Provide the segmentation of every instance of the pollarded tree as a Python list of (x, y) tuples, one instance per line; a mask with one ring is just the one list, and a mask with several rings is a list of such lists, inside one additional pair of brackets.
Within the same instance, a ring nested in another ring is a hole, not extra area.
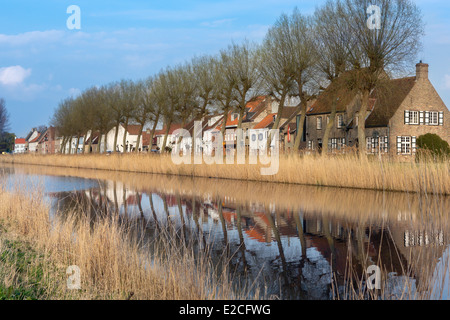
[(209, 114), (208, 108), (212, 102), (214, 98), (214, 92), (216, 80), (216, 73), (214, 72), (214, 68), (217, 63), (216, 58), (212, 56), (204, 55), (206, 56), (197, 57), (193, 59), (191, 63), (192, 67), (192, 71), (197, 85), (197, 94), (198, 104), (196, 108), (195, 116), (202, 118)]
[(294, 145), (294, 150), (298, 150), (303, 137), (303, 131), (308, 103), (316, 96), (317, 88), (315, 78), (315, 69), (317, 61), (317, 48), (315, 47), (312, 17), (306, 16), (300, 13), (297, 7), (291, 16), (289, 16), (289, 30), (290, 44), (292, 47), (291, 51), (294, 59), (292, 74), (297, 86), (298, 95), (300, 99), (301, 114)]
[(338, 4), (338, 15), (339, 19), (337, 27), (342, 29), (351, 37), (347, 44), (347, 48), (349, 55), (349, 61), (352, 65), (354, 70), (354, 82), (361, 97), (360, 106), (358, 113), (358, 138), (360, 155), (365, 155), (365, 121), (371, 92), (383, 83), (389, 73), (398, 75), (405, 72), (414, 62), (421, 47), (421, 42), (424, 31), (424, 27), (420, 10), (415, 3), (410, 0), (340, 0)]
[(124, 134), (122, 144), (124, 152), (128, 152), (128, 148), (126, 147), (127, 135), (127, 131), (130, 120), (134, 117), (135, 112), (141, 102), (139, 95), (139, 89), (137, 85), (133, 81), (129, 80), (122, 80), (119, 85), (121, 94), (120, 105), (121, 105), (124, 119)]
[(236, 79), (234, 76), (232, 66), (233, 61), (230, 48), (222, 50), (221, 51), (213, 67), (215, 83), (214, 94), (214, 104), (217, 111), (223, 115), (223, 123), (221, 129), (221, 135), (224, 136), (226, 128), (226, 123), (229, 112), (238, 105), (238, 99), (235, 88), (236, 86)]
[(351, 94), (352, 89), (346, 86), (346, 82), (338, 78), (347, 71), (348, 67), (349, 54), (347, 49), (347, 45), (350, 36), (342, 29), (336, 27), (339, 19), (337, 5), (332, 1), (328, 1), (324, 6), (316, 10), (314, 17), (314, 37), (317, 56), (316, 68), (318, 77), (317, 81), (323, 90), (326, 85), (329, 98), (328, 102), (331, 106), (331, 111), (328, 122), (326, 124), (323, 138), (322, 155), (328, 155), (328, 144), (330, 133), (335, 123), (337, 106), (341, 102), (345, 100), (342, 94)]
[(243, 116), (244, 118), (247, 103), (257, 96), (261, 88), (261, 78), (258, 69), (258, 63), (256, 45), (246, 41), (240, 45), (234, 43), (230, 45), (228, 50), (231, 61), (229, 65), (231, 76), (234, 78), (236, 95), (238, 103), (235, 110), (239, 113), (238, 129), (242, 128)]
[(9, 114), (6, 108), (6, 104), (4, 99), (2, 98), (0, 98), (0, 136), (4, 134), (5, 132), (9, 130)]
[[(259, 51), (258, 55), (259, 59), (258, 68), (261, 74), (264, 86), (271, 96), (275, 98), (278, 103), (278, 109), (276, 118), (272, 129), (279, 129), (280, 122), (286, 101), (291, 96), (296, 95), (297, 88), (292, 71), (295, 67), (295, 55), (292, 50), (289, 19), (286, 15), (282, 15), (268, 32)], [(267, 141), (268, 146), (270, 145), (271, 137)]]

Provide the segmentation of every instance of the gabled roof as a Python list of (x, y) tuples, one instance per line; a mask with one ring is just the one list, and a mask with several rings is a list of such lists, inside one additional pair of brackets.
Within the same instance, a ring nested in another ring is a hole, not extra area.
[[(174, 131), (182, 128), (182, 125), (180, 124), (172, 124), (169, 129), (169, 134), (173, 134)], [(167, 134), (166, 133), (167, 127), (165, 126), (160, 130), (156, 130), (155, 132), (155, 136), (159, 136)]]
[[(252, 120), (253, 119), (263, 111), (267, 106), (264, 102), (266, 102), (269, 97), (270, 96), (257, 96), (249, 102), (247, 103), (246, 108), (243, 119), (243, 122)], [(239, 122), (239, 118), (237, 117), (236, 119), (232, 120), (231, 119), (232, 114), (236, 112), (229, 112), (228, 116), (227, 117), (226, 127), (235, 126), (237, 126)], [(220, 130), (221, 124), (218, 129)]]
[(134, 135), (138, 136), (141, 131), (141, 125), (128, 125), (127, 128), (126, 128), (129, 135)]
[(34, 143), (38, 142), (43, 135), (43, 134), (38, 133), (38, 135), (32, 140), (28, 142), (30, 143)]
[(264, 119), (253, 127), (253, 129), (262, 129), (270, 127), (273, 125), (275, 117), (276, 117), (277, 113), (272, 113), (268, 115), (264, 118)]
[(19, 139), (15, 139), (15, 143), (16, 145), (21, 144), (26, 144), (26, 140), (23, 138), (17, 138)]
[(373, 103), (373, 110), (366, 121), (366, 127), (384, 127), (389, 125), (389, 121), (396, 112), (416, 83), (416, 77), (407, 77), (388, 81), (385, 85), (373, 91), (370, 97)]
[(331, 113), (332, 109), (333, 102), (339, 99), (336, 105), (336, 112), (345, 112), (347, 107), (357, 95), (356, 90), (353, 90), (353, 79), (351, 71), (343, 74), (333, 81), (319, 96), (315, 102), (307, 111), (307, 115), (311, 115), (324, 114)]

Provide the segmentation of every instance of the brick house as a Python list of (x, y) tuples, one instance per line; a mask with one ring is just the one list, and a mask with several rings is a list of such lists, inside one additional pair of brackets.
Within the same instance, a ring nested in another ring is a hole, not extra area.
[(46, 131), (41, 134), (38, 139), (37, 142), (36, 152), (42, 154), (55, 154), (56, 148), (55, 149), (56, 133), (56, 128), (54, 127), (49, 127)]
[[(414, 155), (416, 148), (416, 140), (419, 136), (429, 133), (437, 134), (443, 139), (450, 143), (449, 111), (428, 78), (429, 64), (419, 63), (416, 67), (416, 76), (389, 80), (379, 88), (373, 91), (370, 96), (365, 132), (366, 138), (365, 144), (368, 153), (381, 153), (405, 156)], [(355, 146), (359, 144), (357, 131), (358, 125), (357, 114), (360, 100), (358, 94), (350, 92), (346, 89), (338, 89), (331, 84), (320, 96), (307, 113), (307, 148), (314, 150), (320, 149), (323, 144), (323, 137), (326, 125), (330, 120), (332, 99), (336, 99), (336, 116), (328, 141), (329, 150), (334, 151), (347, 146)], [(334, 84), (339, 88), (339, 80)]]

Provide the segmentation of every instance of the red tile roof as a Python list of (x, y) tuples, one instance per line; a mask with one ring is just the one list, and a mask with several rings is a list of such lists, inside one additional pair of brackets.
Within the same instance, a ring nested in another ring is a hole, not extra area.
[(129, 125), (128, 124), (127, 129), (128, 134), (132, 135), (136, 135), (137, 137), (141, 131), (141, 125)]
[(277, 113), (273, 113), (268, 115), (262, 120), (256, 125), (255, 125), (253, 129), (263, 129), (268, 127), (274, 123), (274, 117), (276, 117)]
[(26, 140), (22, 138), (17, 138), (19, 139), (15, 139), (15, 143), (16, 145), (21, 144), (26, 144)]
[[(169, 134), (173, 134), (174, 131), (182, 128), (182, 125), (180, 124), (173, 124), (170, 126), (169, 133)], [(165, 135), (167, 129), (165, 125), (163, 128), (163, 129), (155, 131), (155, 136), (160, 135)]]

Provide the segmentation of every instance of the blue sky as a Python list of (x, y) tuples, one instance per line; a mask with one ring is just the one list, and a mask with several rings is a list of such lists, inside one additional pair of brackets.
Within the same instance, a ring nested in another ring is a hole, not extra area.
[[(282, 13), (291, 13), (296, 5), (303, 13), (313, 13), (314, 9), (326, 1), (294, 0), (202, 0), (130, 1), (0, 0), (0, 97), (5, 98), (11, 118), (11, 131), (22, 137), (33, 127), (48, 124), (53, 112), (61, 100), (94, 85), (100, 85), (122, 79), (141, 79), (157, 72), (166, 66), (185, 61), (196, 55), (216, 53), (233, 41), (239, 42), (245, 38), (256, 41), (262, 40), (266, 31)], [(416, 0), (423, 13), (426, 26), (426, 35), (424, 39), (424, 47), (418, 58), (430, 64), (430, 79), (448, 107), (450, 106), (450, 17), (450, 0)], [(65, 11), (72, 3), (81, 7), (81, 30), (69, 30), (65, 24), (70, 15)]]

